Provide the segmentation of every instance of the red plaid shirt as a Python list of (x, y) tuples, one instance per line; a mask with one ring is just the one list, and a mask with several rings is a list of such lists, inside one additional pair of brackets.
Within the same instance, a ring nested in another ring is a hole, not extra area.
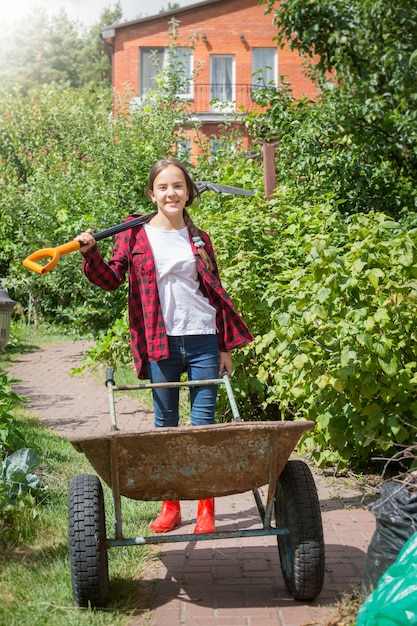
[[(96, 245), (87, 253), (83, 260), (83, 272), (91, 282), (107, 291), (113, 291), (121, 285), (127, 271), (129, 278), (129, 290), (128, 303), (131, 347), (135, 368), (139, 378), (148, 378), (147, 365), (148, 360), (157, 361), (169, 357), (168, 340), (159, 299), (156, 277), (156, 269), (151, 248), (144, 228), (140, 225), (116, 235), (111, 261), (105, 262)], [(190, 233), (190, 242), (195, 258), (202, 292), (216, 310), (216, 323), (220, 351), (226, 352), (251, 342), (253, 337), (237, 311), (231, 299), (222, 286), (211, 241), (207, 233), (200, 230), (199, 234), (213, 263), (214, 268), (211, 272), (205, 265), (194, 244)], [(138, 216), (134, 215), (127, 219), (132, 219)]]

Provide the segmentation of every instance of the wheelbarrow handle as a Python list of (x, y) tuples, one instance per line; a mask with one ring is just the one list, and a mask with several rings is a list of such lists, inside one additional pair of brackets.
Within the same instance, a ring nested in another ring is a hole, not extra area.
[[(54, 248), (46, 248), (36, 251), (30, 255), (23, 261), (23, 265), (28, 269), (43, 275), (53, 270), (62, 256), (78, 250), (83, 246), (79, 241), (75, 240), (58, 246)], [(132, 219), (99, 232), (93, 235), (95, 240), (99, 241), (144, 223), (152, 218), (157, 212), (155, 212)], [(44, 264), (39, 263), (40, 260), (51, 259)]]

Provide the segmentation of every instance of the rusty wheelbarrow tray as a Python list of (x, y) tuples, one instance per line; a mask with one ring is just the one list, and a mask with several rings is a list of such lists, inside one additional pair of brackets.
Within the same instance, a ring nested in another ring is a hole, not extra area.
[[(74, 477), (69, 488), (68, 504), (71, 571), (74, 600), (78, 606), (104, 606), (109, 594), (107, 552), (109, 548), (126, 546), (272, 535), (277, 537), (281, 567), (287, 589), (296, 600), (312, 600), (321, 592), (324, 574), (324, 545), (320, 507), (313, 477), (307, 465), (301, 460), (288, 460), (302, 434), (314, 427), (314, 423), (305, 421), (279, 421), (243, 422), (239, 416), (228, 377), (207, 381), (195, 381), (167, 384), (171, 386), (186, 386), (208, 384), (225, 384), (235, 422), (194, 427), (161, 428), (143, 432), (123, 432), (117, 429), (113, 392), (159, 386), (145, 383), (135, 386), (117, 387), (109, 368), (106, 382), (109, 392), (112, 429), (103, 435), (69, 439), (75, 448), (85, 454), (95, 471), (112, 490), (115, 522), (115, 538), (107, 538), (102, 484), (96, 475), (85, 474)], [(253, 491), (261, 522), (260, 528), (245, 530), (227, 530), (197, 535), (192, 533), (127, 537), (123, 536), (121, 496), (141, 501), (168, 500), (196, 500), (247, 492)], [(258, 488), (268, 484), (266, 504), (262, 501)], [(164, 449), (170, 449), (169, 457), (163, 454)]]

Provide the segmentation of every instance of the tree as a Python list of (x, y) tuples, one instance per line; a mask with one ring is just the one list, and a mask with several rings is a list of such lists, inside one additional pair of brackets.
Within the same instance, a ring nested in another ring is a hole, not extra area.
[(367, 463), (372, 456), (392, 454), (397, 448), (414, 442), (417, 419), (416, 411), (415, 310), (417, 298), (415, 265), (417, 260), (416, 201), (416, 105), (412, 87), (415, 81), (416, 9), (407, 3), (373, 2), (285, 0), (281, 3), (267, 2), (269, 11), (276, 7), (277, 40), (284, 46), (284, 36), (309, 59), (311, 73), (322, 90), (317, 102), (295, 101), (286, 85), (272, 98), (269, 90), (258, 94), (260, 104), (270, 105), (267, 116), (250, 115), (247, 122), (255, 137), (278, 141), (277, 192), (270, 206), (277, 225), (268, 224), (272, 242), (263, 241), (264, 259), (259, 260), (258, 276), (269, 276), (257, 303), (269, 311), (255, 343), (256, 356), (246, 370), (264, 383), (264, 389), (256, 388), (251, 402), (276, 417), (315, 419), (317, 429), (303, 441), (318, 463)]
[(163, 6), (160, 10), (159, 13), (162, 13), (174, 10), (180, 8), (180, 4), (176, 2), (168, 2), (168, 4), (166, 10)]
[(111, 63), (105, 50), (100, 34), (101, 29), (108, 25), (120, 22), (122, 18), (122, 10), (119, 1), (114, 10), (106, 9), (102, 11), (99, 21), (89, 29), (83, 39), (83, 44), (78, 55), (78, 59), (83, 86), (88, 85), (93, 89), (97, 89), (106, 86), (111, 87), (112, 83), (112, 76)]
[(71, 21), (63, 9), (50, 18), (43, 8), (33, 8), (26, 17), (16, 21), (13, 28), (2, 39), (0, 46), (0, 81), (2, 93), (6, 93), (15, 87), (26, 93), (34, 86), (54, 83), (59, 85), (78, 88), (89, 85), (91, 89), (111, 88), (111, 65), (99, 35), (102, 27), (119, 20), (122, 14), (119, 4), (113, 11), (107, 9), (103, 11), (97, 24), (86, 31), (79, 23)]
[(417, 6), (405, 0), (393, 3), (389, 0), (318, 0), (311, 2), (288, 0), (278, 3), (271, 0), (264, 0), (268, 11), (274, 12), (278, 43), (283, 46), (286, 39), (309, 60), (311, 74), (323, 89), (319, 105), (326, 110), (316, 113), (325, 127), (321, 129), (311, 119), (315, 134), (309, 133), (311, 150), (321, 162), (322, 173), (326, 176), (330, 188), (335, 188), (347, 211), (367, 210), (371, 207), (397, 215), (404, 211), (415, 212), (417, 181), (417, 106), (415, 96), (415, 86), (417, 78)]

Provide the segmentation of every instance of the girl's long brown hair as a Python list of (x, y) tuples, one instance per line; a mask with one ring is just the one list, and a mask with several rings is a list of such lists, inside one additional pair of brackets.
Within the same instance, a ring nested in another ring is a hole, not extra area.
[[(198, 188), (193, 181), (185, 166), (179, 161), (173, 158), (166, 158), (160, 160), (153, 165), (150, 171), (148, 179), (148, 193), (153, 190), (154, 181), (158, 174), (169, 166), (172, 165), (180, 169), (184, 176), (188, 193), (188, 199), (185, 206), (191, 206), (195, 199), (200, 198), (200, 193)], [(183, 214), (185, 223), (192, 237), (200, 237), (200, 231), (194, 223), (188, 211), (185, 208)], [(212, 261), (202, 245), (201, 247), (197, 247), (198, 252), (208, 269), (213, 270), (214, 268)]]

